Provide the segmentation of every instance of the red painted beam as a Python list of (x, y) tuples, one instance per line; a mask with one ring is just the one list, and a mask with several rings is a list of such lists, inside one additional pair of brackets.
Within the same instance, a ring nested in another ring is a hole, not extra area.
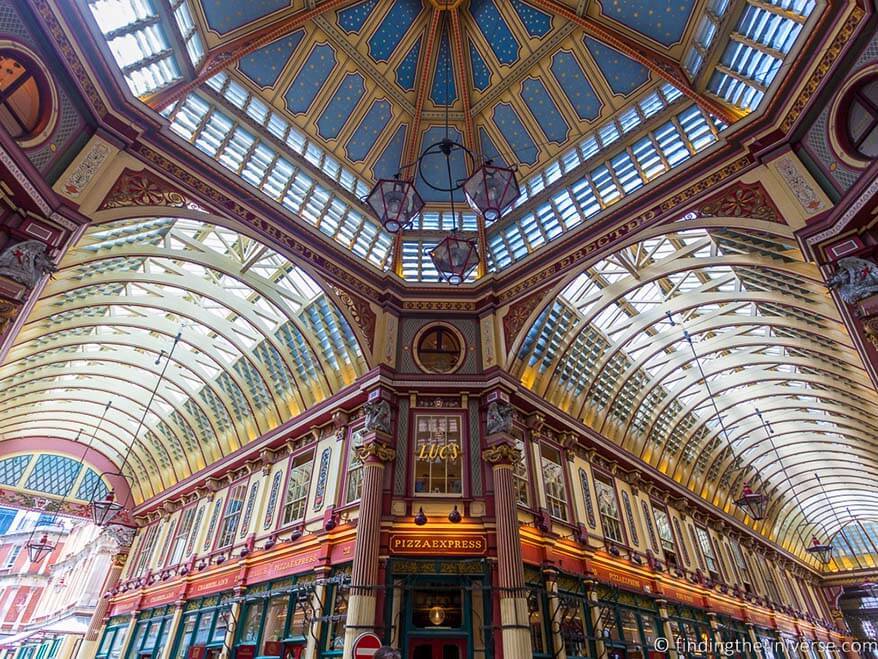
[(221, 71), (233, 65), (243, 57), (290, 33), (321, 14), (342, 7), (354, 0), (326, 0), (312, 8), (301, 10), (293, 14), (276, 19), (253, 33), (247, 34), (232, 40), (208, 52), (194, 79), (178, 83), (144, 99), (147, 104), (155, 110), (160, 111), (172, 103), (184, 97), (190, 92)]
[(414, 114), (409, 131), (406, 137), (406, 142), (403, 154), (402, 164), (408, 164), (414, 161), (420, 140), (420, 132), (421, 116), (428, 91), (435, 47), (439, 29), (441, 11), (433, 10), (422, 48), (422, 55), (416, 83), (416, 98)]
[(469, 76), (467, 74), (466, 60), (460, 18), (458, 9), (449, 11), (451, 32), (450, 38), (456, 77), (457, 88), (460, 89), (464, 118), (464, 145), (474, 153), (479, 152), (471, 107)]
[(656, 50), (634, 40), (618, 30), (601, 24), (591, 18), (579, 15), (574, 11), (557, 0), (532, 0), (532, 4), (557, 15), (580, 26), (586, 34), (604, 43), (643, 65), (652, 73), (675, 86), (686, 96), (691, 99), (703, 110), (717, 117), (730, 126), (743, 116), (727, 105), (703, 94), (693, 88), (679, 62)]

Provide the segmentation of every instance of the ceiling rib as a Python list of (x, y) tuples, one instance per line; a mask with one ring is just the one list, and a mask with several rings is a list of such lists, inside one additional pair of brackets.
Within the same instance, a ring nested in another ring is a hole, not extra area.
[(580, 26), (586, 34), (608, 45), (644, 66), (655, 75), (673, 85), (705, 111), (715, 116), (730, 126), (743, 117), (740, 113), (716, 99), (705, 96), (691, 85), (679, 62), (650, 47), (632, 40), (617, 30), (600, 24), (586, 16), (581, 16), (556, 0), (532, 0), (533, 4)]
[(160, 111), (180, 99), (218, 73), (230, 67), (243, 57), (286, 35), (325, 12), (340, 8), (354, 0), (326, 0), (313, 8), (307, 8), (269, 23), (255, 32), (241, 36), (208, 52), (202, 65), (197, 74), (192, 80), (184, 81), (168, 87), (143, 100), (156, 111)]
[(417, 80), (415, 110), (412, 119), (411, 126), (406, 135), (402, 163), (403, 167), (414, 160), (420, 140), (420, 127), (423, 109), (428, 91), (434, 51), (439, 30), (441, 12), (434, 10), (431, 16), (430, 22), (422, 48), (420, 65), (418, 71)]

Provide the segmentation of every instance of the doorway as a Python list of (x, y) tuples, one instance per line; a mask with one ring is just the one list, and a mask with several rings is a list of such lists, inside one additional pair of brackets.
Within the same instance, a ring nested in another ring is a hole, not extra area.
[(426, 638), (420, 639), (414, 638), (409, 641), (409, 659), (465, 659), (467, 656), (467, 650), (466, 639), (434, 638)]

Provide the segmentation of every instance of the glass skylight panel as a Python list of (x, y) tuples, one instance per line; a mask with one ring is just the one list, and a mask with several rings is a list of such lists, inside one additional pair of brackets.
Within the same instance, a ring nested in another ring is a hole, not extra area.
[(611, 161), (611, 165), (620, 186), (625, 194), (632, 192), (642, 186), (644, 182), (639, 173), (636, 166), (627, 152), (622, 152)]
[(180, 2), (175, 2), (172, 6), (176, 22), (179, 30), (186, 44), (187, 52), (193, 67), (197, 67), (203, 58), (204, 54), (204, 49), (202, 40), (192, 18), (192, 14), (188, 0), (183, 0)]

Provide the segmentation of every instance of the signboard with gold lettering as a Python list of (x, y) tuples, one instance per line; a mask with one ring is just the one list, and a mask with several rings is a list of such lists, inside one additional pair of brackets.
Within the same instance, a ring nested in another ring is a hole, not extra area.
[(140, 606), (141, 609), (148, 609), (166, 605), (171, 603), (179, 599), (182, 599), (185, 589), (183, 584), (177, 584), (175, 586), (149, 593), (144, 596)]
[(704, 597), (696, 593), (666, 585), (662, 585), (662, 594), (668, 599), (685, 604), (700, 608), (705, 608)]
[(238, 571), (234, 571), (222, 575), (214, 576), (195, 581), (190, 586), (187, 593), (187, 597), (191, 598), (204, 596), (232, 588), (235, 584), (238, 576)]
[(629, 573), (606, 566), (598, 564), (592, 564), (592, 570), (596, 578), (602, 582), (630, 590), (649, 593), (653, 592), (653, 586), (651, 581)]
[(316, 549), (305, 553), (291, 555), (277, 558), (267, 562), (255, 565), (248, 570), (246, 581), (247, 585), (258, 583), (268, 580), (302, 572), (312, 569), (320, 561), (321, 551)]
[(137, 610), (140, 598), (138, 594), (130, 597), (113, 603), (110, 608), (109, 615), (112, 616), (128, 613)]
[(768, 614), (758, 610), (750, 608), (751, 609), (747, 609), (747, 616), (750, 622), (765, 629), (772, 629), (774, 626), (771, 618)]
[(487, 551), (487, 540), (485, 536), (477, 535), (439, 535), (417, 534), (392, 534), (389, 539), (389, 550), (391, 555), (417, 555), (434, 556), (438, 553), (442, 555), (483, 556)]

